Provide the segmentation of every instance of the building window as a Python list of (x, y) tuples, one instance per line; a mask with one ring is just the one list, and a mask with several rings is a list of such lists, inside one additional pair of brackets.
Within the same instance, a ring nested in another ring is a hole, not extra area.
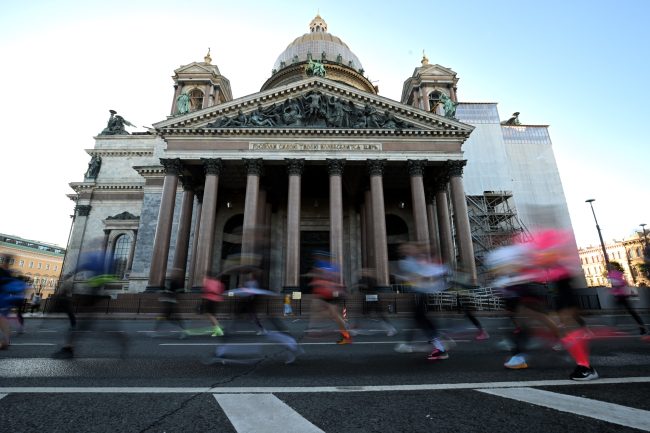
[(440, 102), (441, 93), (439, 91), (435, 91), (429, 94), (429, 103), (430, 111), (435, 112), (437, 107)]
[(193, 111), (199, 110), (204, 107), (203, 106), (203, 93), (201, 90), (197, 89), (193, 89), (193, 90), (189, 92), (190, 100), (190, 110)]
[(37, 269), (42, 269), (42, 264), (40, 261), (37, 266), (39, 268)]
[(24, 260), (20, 260), (19, 263), (19, 267), (23, 267), (24, 265)]
[(9, 264), (12, 265), (15, 263), (15, 259), (11, 258), (10, 260), (9, 258)]
[(33, 268), (34, 266), (34, 262), (32, 261), (30, 261), (29, 266), (29, 268)]
[(54, 271), (58, 271), (58, 265), (54, 265)]
[(46, 264), (46, 270), (50, 270), (50, 264)]
[(131, 240), (129, 236), (125, 234), (122, 234), (117, 237), (113, 251), (112, 261), (113, 265), (113, 270), (114, 274), (118, 276), (118, 278), (122, 279), (127, 269), (129, 255), (131, 247)]

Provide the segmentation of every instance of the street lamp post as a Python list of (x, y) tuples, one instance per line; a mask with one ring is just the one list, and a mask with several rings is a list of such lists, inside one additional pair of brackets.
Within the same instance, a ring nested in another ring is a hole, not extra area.
[(594, 199), (589, 199), (585, 201), (585, 202), (589, 203), (596, 225), (603, 254), (604, 254), (604, 258), (606, 266), (607, 268), (609, 264), (609, 262), (608, 256), (606, 250), (606, 249), (601, 232), (598, 222), (596, 218), (595, 212), (592, 203), (596, 200)]
[(650, 278), (650, 263), (648, 257), (650, 256), (650, 252), (648, 248), (646, 233), (645, 227), (646, 225), (647, 224), (643, 223), (639, 225), (642, 227), (643, 235), (643, 247), (644, 245), (643, 254), (643, 261), (645, 265), (645, 273), (646, 278)]

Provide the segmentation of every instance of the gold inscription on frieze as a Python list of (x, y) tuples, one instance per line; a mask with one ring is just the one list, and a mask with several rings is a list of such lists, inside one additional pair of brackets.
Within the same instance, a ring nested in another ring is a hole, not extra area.
[(250, 150), (288, 151), (381, 151), (381, 144), (343, 143), (250, 143)]

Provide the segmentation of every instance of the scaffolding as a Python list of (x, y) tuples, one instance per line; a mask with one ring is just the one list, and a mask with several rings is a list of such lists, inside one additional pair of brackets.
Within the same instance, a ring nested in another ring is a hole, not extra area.
[(512, 201), (512, 191), (486, 191), (481, 195), (470, 195), (466, 196), (477, 270), (479, 281), (484, 284), (488, 283), (490, 279), (485, 262), (485, 258), (489, 251), (501, 246), (511, 244), (514, 236), (523, 235), (525, 239), (531, 235), (517, 216), (516, 210)]

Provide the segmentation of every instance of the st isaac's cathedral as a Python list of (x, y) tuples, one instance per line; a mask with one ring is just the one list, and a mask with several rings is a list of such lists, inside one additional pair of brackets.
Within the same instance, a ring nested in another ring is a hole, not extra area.
[(148, 132), (127, 132), (128, 121), (112, 110), (107, 127), (97, 135), (84, 181), (71, 183), (75, 212), (63, 273), (75, 270), (82, 252), (102, 248), (121, 281), (110, 287), (113, 291), (134, 293), (163, 287), (171, 269), (179, 272), (187, 290), (199, 287), (206, 272), (221, 273), (234, 257), (262, 257), (263, 282), (272, 290), (304, 291), (313, 251), (327, 251), (341, 270), (342, 283), (350, 288), (365, 269), (373, 273), (378, 287), (389, 288), (394, 284), (400, 243), (419, 241), (433, 254), (479, 283), (485, 282), (483, 256), (515, 235), (546, 226), (572, 230), (563, 191), (546, 125), (522, 125), (516, 113), (502, 122), (495, 103), (459, 102), (457, 72), (424, 59), (404, 83), (401, 102), (382, 97), (367, 77), (358, 56), (338, 37), (328, 32), (327, 23), (318, 15), (309, 24), (309, 32), (295, 39), (277, 58), (270, 75), (258, 93), (234, 99), (228, 82), (207, 53), (203, 62), (194, 62), (174, 70), (170, 115)]

